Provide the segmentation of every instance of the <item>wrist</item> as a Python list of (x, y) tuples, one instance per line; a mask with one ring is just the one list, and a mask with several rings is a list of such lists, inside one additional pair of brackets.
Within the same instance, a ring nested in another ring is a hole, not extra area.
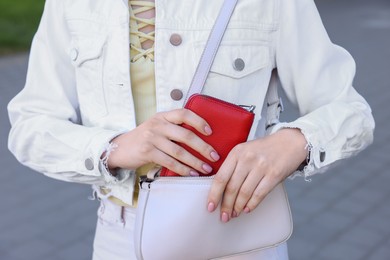
[(284, 136), (288, 141), (289, 145), (293, 151), (292, 151), (295, 155), (296, 158), (299, 163), (306, 164), (307, 161), (310, 153), (308, 149), (307, 148), (307, 141), (300, 129), (296, 128), (284, 128), (276, 132)]
[(111, 141), (105, 150), (102, 154), (100, 158), (102, 163), (106, 170), (112, 174), (114, 176), (116, 175), (116, 171), (119, 167), (116, 166), (113, 162), (112, 158), (113, 153), (118, 146), (115, 142)]

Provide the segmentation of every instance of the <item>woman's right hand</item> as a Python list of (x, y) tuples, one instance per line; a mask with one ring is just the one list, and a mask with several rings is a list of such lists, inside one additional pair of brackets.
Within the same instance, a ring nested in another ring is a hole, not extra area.
[(188, 109), (179, 109), (166, 112), (162, 112), (158, 113), (134, 129), (116, 137), (111, 141), (119, 146), (109, 155), (108, 164), (109, 169), (121, 168), (130, 169), (134, 169), (151, 162), (158, 164), (184, 176), (197, 176), (200, 172), (206, 174), (212, 171), (211, 166), (191, 154), (175, 142), (186, 144), (206, 158), (211, 161), (216, 161), (220, 158), (215, 150), (190, 130), (183, 128), (180, 124), (184, 123), (194, 128), (200, 133), (206, 135), (212, 135), (212, 130), (206, 121)]

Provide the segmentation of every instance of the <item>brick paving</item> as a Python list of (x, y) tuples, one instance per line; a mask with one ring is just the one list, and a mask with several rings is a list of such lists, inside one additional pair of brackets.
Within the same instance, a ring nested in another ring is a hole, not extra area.
[[(290, 259), (295, 260), (334, 260), (338, 259), (357, 260), (390, 260), (390, 188), (390, 161), (389, 132), (390, 112), (386, 106), (390, 100), (390, 7), (389, 0), (342, 0), (336, 1), (318, 0), (317, 3), (326, 27), (333, 41), (349, 50), (357, 62), (357, 76), (355, 80), (355, 86), (366, 98), (372, 107), (377, 126), (374, 144), (356, 157), (342, 162), (328, 172), (314, 177), (310, 183), (299, 178), (286, 182), (294, 217), (294, 233), (289, 242)], [(27, 260), (49, 259), (64, 260), (77, 259), (84, 260), (91, 259), (97, 204), (88, 200), (91, 190), (87, 185), (65, 183), (45, 177), (19, 164), (6, 148), (9, 123), (6, 108), (8, 101), (23, 88), (28, 57), (25, 53), (19, 55), (0, 58), (0, 164), (6, 166), (0, 175), (0, 259), (9, 260)], [(296, 110), (287, 104), (287, 111), (283, 116), (286, 121), (297, 115)]]

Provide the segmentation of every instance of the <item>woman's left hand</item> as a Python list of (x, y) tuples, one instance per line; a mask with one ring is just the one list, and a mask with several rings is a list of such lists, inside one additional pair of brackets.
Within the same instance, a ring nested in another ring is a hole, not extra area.
[(253, 140), (236, 146), (230, 153), (215, 176), (208, 198), (208, 211), (213, 212), (221, 201), (221, 222), (227, 222), (233, 217), (238, 217), (242, 211), (248, 213), (257, 207), (266, 196), (270, 192), (281, 182), (295, 171), (306, 158), (308, 152), (305, 148), (307, 142), (299, 129), (282, 129), (275, 133), (260, 139)]

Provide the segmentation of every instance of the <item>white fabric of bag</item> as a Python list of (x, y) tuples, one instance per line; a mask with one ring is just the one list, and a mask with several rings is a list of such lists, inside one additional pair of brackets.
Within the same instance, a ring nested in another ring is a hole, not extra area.
[[(135, 260), (137, 259), (133, 242), (134, 226), (136, 215), (136, 208), (125, 208), (122, 214), (122, 207), (105, 198), (100, 200), (100, 206), (98, 210), (98, 217), (94, 242), (93, 260)], [(288, 260), (288, 252), (286, 242), (277, 247), (266, 250), (256, 251), (244, 256), (234, 256), (224, 260)], [(155, 258), (158, 260), (162, 258)], [(194, 246), (198, 246), (195, 243)]]
[(292, 220), (287, 197), (283, 184), (279, 184), (264, 200), (255, 210), (248, 214), (243, 214), (227, 223), (221, 223), (219, 215), (219, 207), (212, 213), (208, 212), (206, 207), (207, 197), (213, 178), (207, 177), (161, 177), (150, 183), (144, 182), (141, 188), (138, 204), (135, 231), (135, 246), (138, 259), (185, 259), (189, 260), (196, 259), (221, 259), (234, 256), (244, 256), (253, 252), (276, 246), (286, 241), (292, 233)]
[[(241, 258), (267, 248), (278, 246), (288, 240), (292, 233), (292, 217), (286, 192), (283, 183), (279, 184), (264, 200), (258, 207), (249, 214), (244, 214), (226, 223), (221, 223), (219, 213), (221, 209), (217, 208), (213, 213), (208, 212), (206, 207), (208, 194), (214, 177), (167, 177), (153, 178), (154, 173), (147, 176), (153, 182), (142, 182), (138, 202), (134, 239), (136, 253), (138, 259), (152, 260), (157, 259), (225, 259), (233, 257)], [(186, 101), (191, 95), (201, 92), (232, 13), (238, 0), (225, 0), (208, 40), (192, 82)], [(265, 124), (268, 133), (271, 126), (278, 122), (281, 109), (281, 103), (277, 92), (276, 75), (275, 70), (271, 77), (269, 89), (267, 93), (267, 102), (262, 114), (267, 116)]]

